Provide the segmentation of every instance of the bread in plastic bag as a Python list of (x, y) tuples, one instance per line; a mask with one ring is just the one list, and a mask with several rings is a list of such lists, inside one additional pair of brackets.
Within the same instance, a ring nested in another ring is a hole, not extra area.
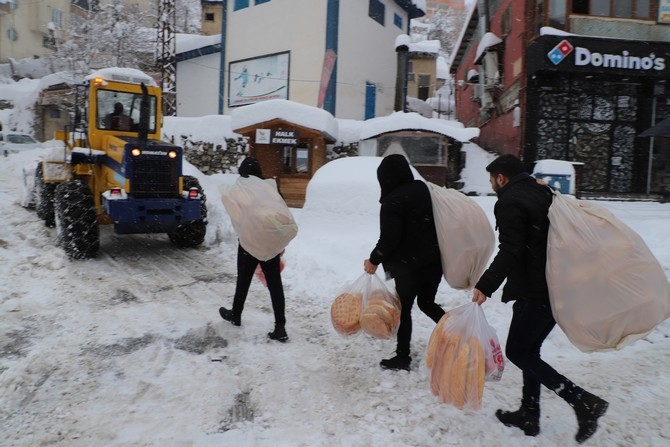
[(242, 248), (260, 261), (266, 261), (275, 257), (284, 250), (289, 243), (297, 234), (298, 228), (290, 210), (277, 190), (276, 184), (273, 179), (263, 180), (253, 176), (239, 177), (233, 185), (224, 189), (222, 193), (222, 201), (231, 219), (232, 225), (237, 235)]
[(400, 319), (400, 301), (378, 276), (365, 273), (346, 286), (334, 300), (331, 306), (331, 321), (334, 328), (340, 335), (347, 336), (355, 335), (361, 331), (375, 338), (386, 339), (396, 335)]
[(504, 370), (505, 362), (495, 329), (487, 323), (482, 307), (476, 303), (471, 302), (446, 312), (437, 324), (430, 336), (426, 352), (425, 363), (429, 373), (432, 394), (440, 397), (441, 401), (459, 408), (478, 410), (481, 406), (485, 381), (500, 381)]
[(670, 316), (670, 285), (663, 269), (640, 236), (605, 208), (592, 202), (574, 199), (554, 191), (555, 196), (549, 210), (549, 226), (546, 274), (552, 311), (555, 319), (570, 341), (581, 350), (585, 352), (619, 349), (645, 336), (659, 324)]
[(441, 256), (444, 278), (451, 287), (457, 289), (470, 289), (474, 287), (486, 268), (495, 247), (495, 233), (483, 209), (473, 200), (462, 193), (453, 189), (443, 187), (427, 182), (430, 191), (435, 224)]

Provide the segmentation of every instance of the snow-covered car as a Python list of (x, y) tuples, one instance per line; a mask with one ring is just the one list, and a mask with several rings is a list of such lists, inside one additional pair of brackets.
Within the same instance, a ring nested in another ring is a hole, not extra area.
[(41, 143), (31, 136), (25, 133), (10, 131), (0, 131), (0, 151), (6, 156), (8, 153), (24, 151), (43, 147)]

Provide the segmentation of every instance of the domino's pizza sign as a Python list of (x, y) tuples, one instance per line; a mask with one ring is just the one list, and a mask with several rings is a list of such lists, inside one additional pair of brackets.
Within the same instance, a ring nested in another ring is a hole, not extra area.
[(598, 68), (609, 69), (644, 71), (655, 71), (660, 72), (666, 69), (666, 59), (652, 52), (647, 54), (639, 55), (634, 55), (630, 50), (617, 48), (616, 52), (594, 51), (588, 48), (580, 46), (573, 46), (571, 43), (564, 39), (555, 46), (552, 50), (547, 53), (547, 57), (556, 66), (565, 60), (570, 54), (574, 53), (573, 63), (575, 67), (582, 67), (589, 66)]
[(548, 57), (554, 65), (557, 65), (563, 61), (569, 54), (573, 52), (574, 48), (572, 44), (566, 40), (563, 40), (554, 47), (547, 55)]

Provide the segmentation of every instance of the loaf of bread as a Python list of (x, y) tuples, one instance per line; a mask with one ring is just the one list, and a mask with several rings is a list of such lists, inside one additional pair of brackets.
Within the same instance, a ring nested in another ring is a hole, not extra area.
[(353, 335), (359, 332), (361, 328), (360, 322), (362, 303), (362, 294), (343, 293), (336, 297), (331, 306), (331, 321), (335, 330), (342, 335)]
[(431, 392), (438, 397), (445, 403), (451, 404), (459, 408), (480, 409), (482, 400), (486, 374), (484, 349), (479, 338), (474, 336), (463, 338), (460, 333), (449, 329), (446, 323), (450, 315), (446, 314), (436, 326), (429, 340), (426, 357), (426, 365), (430, 371)]
[(360, 317), (360, 326), (363, 331), (374, 338), (383, 339), (388, 339), (396, 333), (400, 319), (400, 309), (391, 302), (386, 299), (383, 295), (379, 296), (371, 294), (372, 299), (368, 299)]

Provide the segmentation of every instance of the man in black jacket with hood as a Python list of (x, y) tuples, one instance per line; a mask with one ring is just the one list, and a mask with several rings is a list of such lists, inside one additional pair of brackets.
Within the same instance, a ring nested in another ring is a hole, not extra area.
[(554, 195), (548, 186), (539, 183), (525, 171), (524, 165), (517, 157), (508, 154), (500, 156), (487, 166), (492, 187), (499, 197), (494, 209), (499, 238), (499, 250), (491, 264), (475, 286), (472, 301), (481, 304), (499, 288), (503, 281), (507, 279), (502, 295), (502, 302), (514, 301), (513, 313), (506, 344), (506, 354), (509, 360), (523, 371), (523, 382), (521, 408), (515, 411), (496, 410), (496, 416), (504, 425), (521, 428), (527, 436), (536, 436), (539, 432), (541, 384), (545, 386), (562, 398), (574, 409), (578, 422), (577, 442), (582, 443), (596, 432), (598, 418), (604, 414), (608, 406), (607, 402), (577, 386), (540, 358), (541, 345), (556, 324), (552, 312), (546, 278), (547, 242), (549, 226), (548, 211)]
[[(281, 253), (267, 261), (260, 261), (249, 253), (238, 243), (237, 268), (237, 280), (232, 309), (220, 307), (219, 312), (222, 318), (237, 326), (241, 326), (241, 316), (252, 279), (256, 269), (259, 264), (265, 276), (270, 294), (275, 320), (275, 329), (267, 334), (270, 339), (282, 342), (286, 342), (288, 338), (285, 328), (286, 321), (285, 316), (285, 298), (281, 276), (280, 259)], [(260, 164), (255, 157), (245, 157), (238, 170), (241, 177), (255, 176), (262, 179), (263, 175)]]
[(411, 310), (416, 297), (419, 309), (437, 323), (445, 312), (435, 301), (435, 296), (442, 277), (442, 269), (429, 189), (424, 182), (414, 179), (409, 163), (403, 155), (393, 154), (385, 157), (378, 166), (377, 175), (381, 189), (380, 228), (380, 237), (369, 258), (364, 261), (364, 270), (370, 274), (375, 274), (378, 265), (382, 264), (387, 274), (395, 280), (395, 287), (402, 305), (400, 322), (397, 334), (397, 347), (395, 358), (381, 360), (380, 366), (385, 369), (397, 370), (402, 369), (409, 370), (411, 362), (410, 347), (412, 328)]

